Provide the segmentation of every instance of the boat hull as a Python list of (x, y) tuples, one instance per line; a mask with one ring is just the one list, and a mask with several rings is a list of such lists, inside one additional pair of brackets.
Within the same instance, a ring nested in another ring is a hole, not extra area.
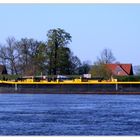
[(27, 93), (44, 94), (140, 94), (140, 84), (128, 83), (129, 84), (117, 83), (99, 83), (93, 84), (89, 83), (85, 84), (62, 84), (58, 83), (54, 84), (24, 84), (16, 83), (18, 84), (4, 83), (0, 83), (0, 93)]

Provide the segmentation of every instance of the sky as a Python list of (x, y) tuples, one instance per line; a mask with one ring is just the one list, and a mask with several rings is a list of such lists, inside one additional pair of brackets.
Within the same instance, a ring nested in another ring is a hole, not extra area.
[(47, 37), (46, 35), (48, 30), (56, 28), (61, 28), (72, 35), (72, 42), (68, 45), (75, 55), (79, 57), (81, 61), (90, 61), (93, 65), (93, 63), (101, 53), (103, 49), (108, 48), (112, 51), (117, 61), (121, 63), (132, 63), (134, 67), (136, 65), (140, 65), (139, 57), (140, 51), (140, 4), (0, 4), (0, 43), (5, 44), (6, 37), (10, 37), (14, 36), (18, 40), (25, 37), (37, 39), (39, 41), (47, 41)]

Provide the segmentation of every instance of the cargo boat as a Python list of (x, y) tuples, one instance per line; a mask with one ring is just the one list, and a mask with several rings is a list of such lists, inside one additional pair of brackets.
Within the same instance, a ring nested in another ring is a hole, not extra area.
[(43, 80), (39, 81), (35, 81), (31, 79), (26, 79), (26, 80), (19, 81), (21, 80), (15, 81), (0, 81), (0, 93), (33, 93), (56, 94), (73, 94), (71, 93), (78, 94), (140, 94), (140, 82), (117, 82), (116, 80), (110, 81), (105, 81), (91, 80), (83, 81), (80, 79), (70, 80), (66, 80), (60, 81), (62, 80), (50, 81)]

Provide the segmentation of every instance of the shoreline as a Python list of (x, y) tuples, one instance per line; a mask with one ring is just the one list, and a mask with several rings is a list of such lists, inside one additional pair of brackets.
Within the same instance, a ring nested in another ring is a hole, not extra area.
[(43, 93), (43, 91), (39, 92), (38, 90), (38, 92), (30, 91), (26, 92), (24, 91), (20, 92), (22, 91), (18, 92), (14, 91), (16, 92), (10, 92), (2, 91), (4, 92), (0, 92), (0, 94), (39, 94), (37, 95), (42, 94), (57, 94), (62, 95), (64, 94), (67, 95), (65, 94), (70, 95), (74, 94), (72, 95), (76, 94), (91, 95), (140, 95), (140, 91), (138, 92), (134, 92), (136, 91), (131, 92), (121, 91), (121, 92), (119, 91), (115, 92), (116, 91), (105, 92), (107, 91), (103, 92), (98, 92), (100, 91), (92, 92), (68, 92), (68, 90), (66, 94), (66, 92), (58, 92), (60, 91), (53, 93), (55, 92), (48, 92), (44, 91)]

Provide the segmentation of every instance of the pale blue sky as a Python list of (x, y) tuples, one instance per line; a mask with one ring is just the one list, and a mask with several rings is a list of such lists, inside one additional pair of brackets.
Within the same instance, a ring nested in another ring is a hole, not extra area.
[(117, 60), (123, 63), (131, 63), (134, 65), (139, 65), (140, 63), (139, 59), (140, 55), (140, 4), (93, 4), (31, 4), (10, 4), (8, 5), (0, 4), (0, 43), (5, 43), (5, 39), (9, 36), (13, 36), (17, 39), (26, 37), (44, 41), (47, 39), (46, 34), (49, 29), (58, 28), (62, 28), (66, 31), (70, 33), (72, 37), (72, 42), (69, 46), (74, 53), (74, 54), (78, 56), (82, 61), (87, 60), (94, 62), (104, 48), (110, 48)]

